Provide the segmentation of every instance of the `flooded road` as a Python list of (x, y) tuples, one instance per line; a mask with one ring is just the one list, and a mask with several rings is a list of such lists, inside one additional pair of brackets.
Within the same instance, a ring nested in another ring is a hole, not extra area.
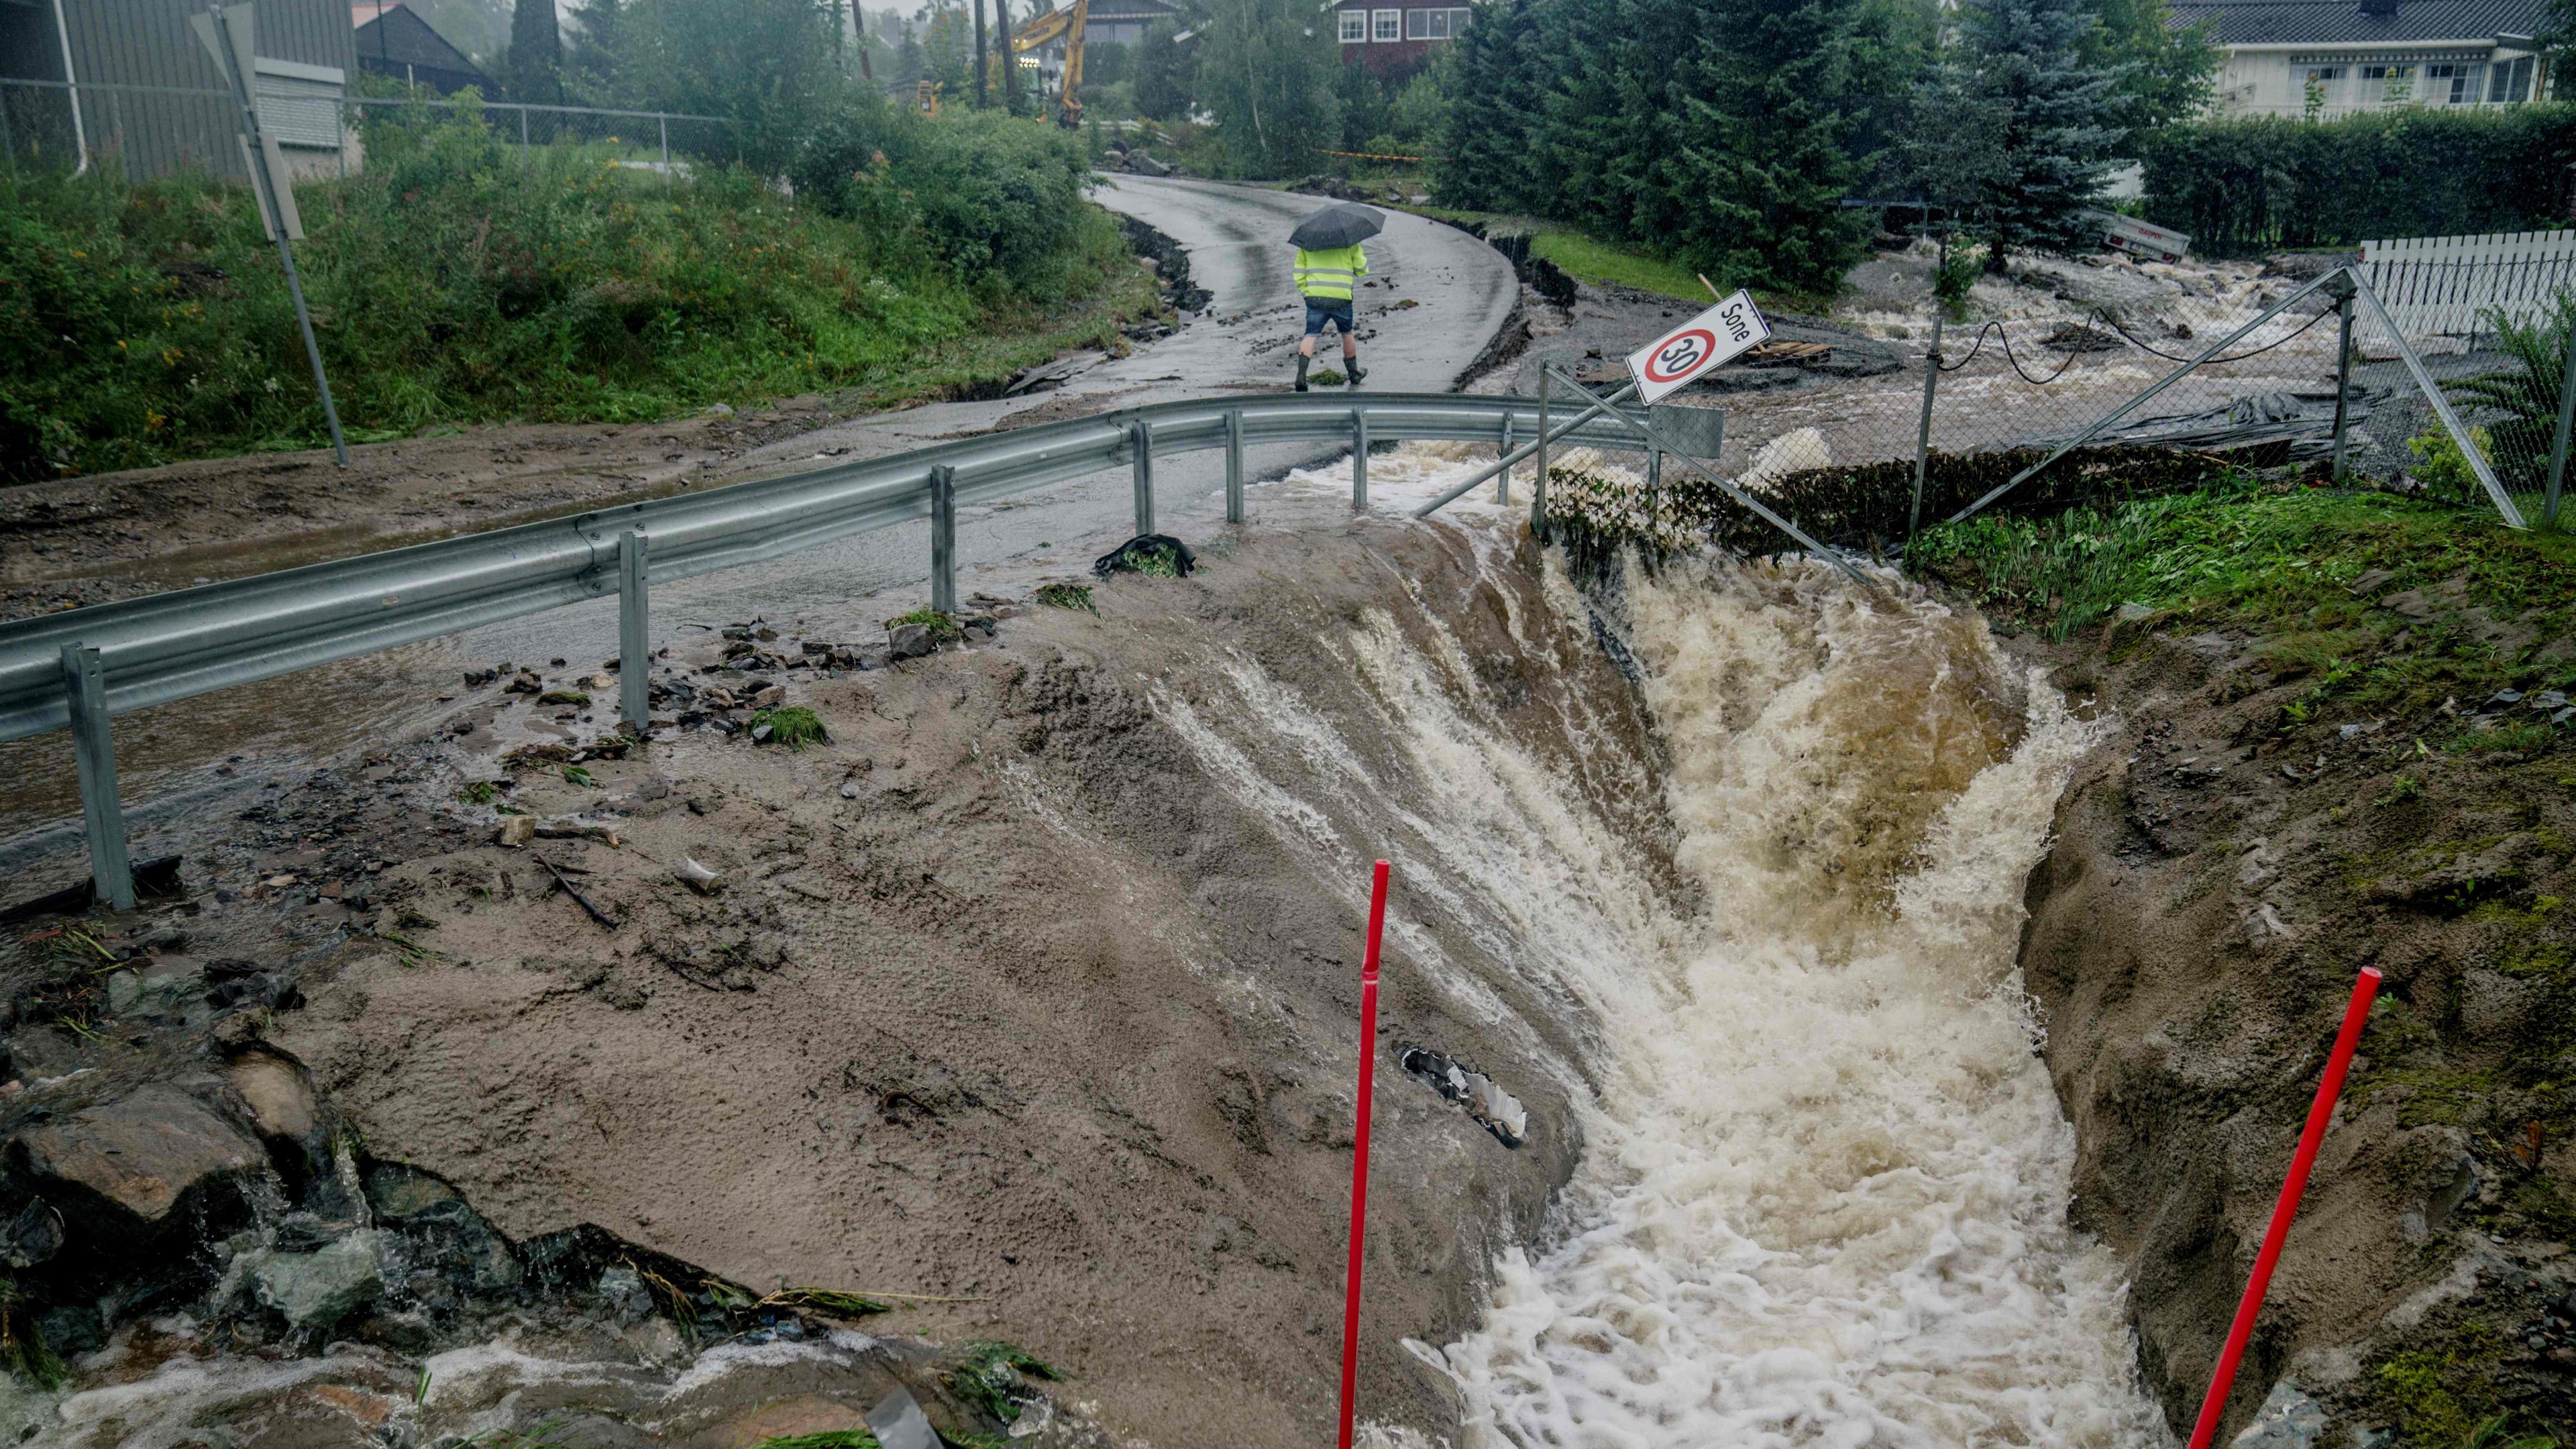
[[(886, 455), (1002, 425), (1024, 412), (1066, 417), (1149, 401), (1285, 386), (1300, 316), (1283, 235), (1316, 199), (1218, 183), (1114, 177), (1098, 193), (1103, 205), (1146, 221), (1189, 248), (1194, 279), (1212, 293), (1207, 314), (1160, 342), (1078, 374), (1059, 392), (992, 402), (939, 404), (825, 428), (753, 450), (739, 461), (759, 476), (784, 474), (828, 460)], [(120, 777), (138, 855), (149, 854), (155, 821), (227, 795), (244, 781), (419, 733), (443, 713), (465, 670), (505, 662), (598, 661), (617, 652), (614, 601), (600, 600), (123, 717), (114, 722)], [(1397, 212), (1369, 251), (1386, 296), (1360, 304), (1372, 390), (1447, 390), (1509, 317), (1518, 290), (1507, 261), (1466, 232)], [(928, 525), (914, 524), (655, 591), (655, 645), (670, 645), (687, 624), (797, 618), (854, 641), (874, 636), (880, 619), (926, 603)], [(1009, 588), (1080, 571), (1132, 531), (1129, 476), (1120, 469), (959, 512), (960, 592)], [(69, 737), (61, 733), (0, 745), (0, 868), (24, 870), (41, 859), (46, 880), (79, 875), (77, 801)], [(356, 534), (327, 528), (243, 546), (190, 550), (150, 568), (172, 583), (253, 574), (339, 556)], [(1223, 454), (1212, 451), (1157, 461), (1158, 524), (1194, 537), (1222, 523)], [(1312, 460), (1307, 447), (1254, 448), (1246, 460), (1256, 478)]]

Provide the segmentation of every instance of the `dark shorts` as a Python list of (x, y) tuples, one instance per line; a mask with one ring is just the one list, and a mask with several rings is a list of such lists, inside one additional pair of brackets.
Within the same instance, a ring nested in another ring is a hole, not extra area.
[(1310, 297), (1305, 299), (1305, 336), (1320, 336), (1327, 320), (1333, 322), (1339, 329), (1342, 336), (1349, 337), (1353, 334), (1353, 302), (1349, 299), (1319, 299)]

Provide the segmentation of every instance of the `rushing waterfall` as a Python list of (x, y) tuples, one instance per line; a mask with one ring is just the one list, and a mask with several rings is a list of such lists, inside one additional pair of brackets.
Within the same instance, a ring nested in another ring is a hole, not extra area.
[[(2117, 1261), (2068, 1225), (2073, 1139), (2048, 1082), (2014, 960), (2022, 890), (2071, 764), (2094, 734), (2041, 678), (2016, 671), (1977, 621), (1893, 582), (1876, 596), (1818, 565), (1682, 568), (1628, 587), (1621, 625), (1668, 756), (1659, 782), (1676, 837), (1667, 870), (1636, 860), (1579, 782), (1513, 737), (1439, 619), (1369, 616), (1339, 643), (1419, 777), (1408, 790), (1365, 775), (1330, 723), (1245, 666), (1232, 674), (1242, 718), (1231, 746), (1205, 720), (1166, 711), (1218, 777), (1315, 851), (1361, 857), (1255, 761), (1298, 760), (1379, 801), (1411, 913), (1442, 912), (1509, 935), (1511, 968), (1598, 1023), (1591, 1061), (1561, 1066), (1580, 1103), (1587, 1151), (1550, 1234), (1496, 1263), (1485, 1323), (1456, 1344), (1413, 1347), (1456, 1381), (1474, 1438), (1510, 1446), (2161, 1445), (2166, 1432), (2138, 1382)], [(1591, 631), (1585, 600), (1560, 576), (1545, 591), (1553, 618), (1511, 620), (1512, 632)], [(1485, 990), (1452, 966), (1444, 986), (1472, 1002)], [(1469, 527), (1496, 554), (1503, 531)]]

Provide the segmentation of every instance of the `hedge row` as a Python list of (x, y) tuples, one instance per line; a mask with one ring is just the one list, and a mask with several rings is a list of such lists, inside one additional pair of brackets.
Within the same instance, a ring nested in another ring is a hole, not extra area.
[(2140, 137), (2148, 219), (2192, 234), (2195, 252), (2215, 256), (2248, 256), (2283, 248), (2349, 246), (2366, 239), (2540, 229), (2564, 223), (2567, 169), (2576, 162), (2576, 104), (2548, 103), (2489, 109), (2400, 109), (2322, 123), (2275, 117), (2214, 121), (2161, 128)]

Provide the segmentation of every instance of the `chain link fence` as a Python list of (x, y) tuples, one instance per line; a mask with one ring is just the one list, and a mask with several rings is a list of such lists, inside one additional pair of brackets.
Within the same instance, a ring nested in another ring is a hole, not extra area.
[[(2009, 275), (1959, 277), (1946, 304), (1936, 300), (1941, 250), (1925, 242), (1874, 258), (1827, 326), (1777, 318), (1779, 340), (1700, 386), (1692, 399), (1727, 411), (1722, 470), (1757, 481), (1812, 469), (1919, 461), (1931, 471), (2005, 454), (2040, 458), (2061, 447), (2153, 446), (2211, 453), (2244, 466), (2333, 465), (2340, 389), (2346, 475), (2388, 488), (2483, 501), (2488, 495), (2414, 372), (2440, 391), (2526, 520), (2544, 516), (2576, 314), (2576, 255), (2538, 259), (2397, 258), (2365, 262), (2354, 253), (2297, 254), (2261, 261), (2144, 260), (2124, 255), (2013, 258)], [(2347, 326), (2334, 284), (2302, 290), (2349, 265), (2383, 304), (2355, 303)], [(2095, 426), (2168, 376), (2163, 389), (2105, 430)]]
[[(0, 165), (14, 171), (73, 171), (87, 165), (116, 165), (130, 173), (168, 166), (201, 166), (239, 177), (238, 118), (231, 96), (220, 89), (0, 79)], [(685, 178), (696, 164), (726, 164), (737, 158), (739, 123), (727, 118), (644, 110), (481, 101), (478, 106), (497, 137), (524, 150), (548, 145), (591, 147), (619, 167)], [(372, 128), (433, 125), (454, 112), (456, 101), (435, 95), (291, 97), (261, 93), (261, 125), (279, 138), (299, 180), (343, 179), (364, 170), (365, 134)]]

